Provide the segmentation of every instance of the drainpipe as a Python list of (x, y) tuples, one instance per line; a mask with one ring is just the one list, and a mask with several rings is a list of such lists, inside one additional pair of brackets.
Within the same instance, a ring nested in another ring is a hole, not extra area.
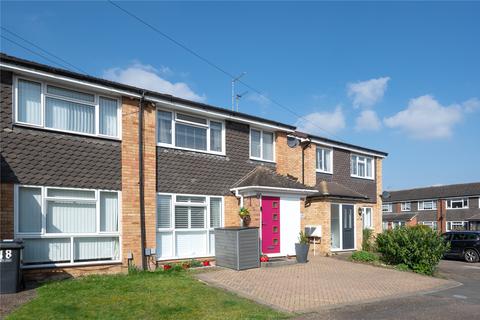
[(311, 143), (311, 141), (309, 138), (302, 146), (302, 184), (304, 184), (305, 175), (305, 171), (304, 167), (305, 167), (304, 161), (305, 155), (304, 156), (305, 149), (309, 147)]
[(144, 187), (144, 157), (143, 153), (144, 145), (143, 146), (144, 138), (144, 109), (143, 105), (144, 103), (145, 91), (142, 91), (142, 95), (140, 99), (139, 106), (139, 123), (138, 127), (139, 133), (138, 137), (139, 151), (139, 194), (140, 216), (141, 244), (142, 269), (147, 270), (147, 260), (145, 255), (146, 239), (145, 216), (145, 210)]

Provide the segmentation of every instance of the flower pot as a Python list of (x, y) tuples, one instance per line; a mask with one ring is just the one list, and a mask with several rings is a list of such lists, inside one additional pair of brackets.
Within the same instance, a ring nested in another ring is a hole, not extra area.
[(242, 225), (243, 227), (247, 227), (249, 226), (251, 221), (251, 217), (250, 216), (246, 216), (242, 218)]
[(203, 266), (210, 266), (210, 261), (206, 260), (202, 262)]
[(297, 263), (306, 263), (308, 260), (309, 244), (306, 244), (296, 243), (295, 246), (296, 255), (296, 259)]

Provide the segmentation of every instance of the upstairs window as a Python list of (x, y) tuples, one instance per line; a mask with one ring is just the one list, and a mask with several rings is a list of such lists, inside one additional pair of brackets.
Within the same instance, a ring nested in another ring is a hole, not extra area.
[(468, 202), (468, 198), (459, 198), (455, 199), (450, 199), (446, 200), (447, 205), (447, 209), (462, 209), (467, 208), (469, 207)]
[(418, 210), (436, 210), (437, 208), (437, 204), (435, 200), (430, 200), (426, 201), (419, 201), (418, 204)]
[(382, 212), (392, 212), (392, 208), (393, 208), (392, 204), (382, 204)]
[(250, 129), (250, 158), (258, 160), (269, 161), (274, 162), (274, 133), (272, 132), (265, 131), (258, 129)]
[(157, 110), (157, 122), (158, 126), (157, 135), (157, 142), (163, 146), (171, 146), (182, 149), (208, 152), (213, 153), (224, 153), (224, 148), (223, 144), (224, 138), (224, 126), (222, 122), (191, 115), (161, 110)]
[(316, 152), (316, 169), (318, 172), (329, 173), (331, 174), (333, 171), (332, 166), (333, 168), (332, 150), (327, 148), (319, 147), (317, 145)]
[(119, 130), (120, 109), (118, 100), (93, 94), (49, 84), (21, 79), (17, 79), (16, 84), (17, 99), (16, 108), (16, 122), (54, 130), (83, 134), (119, 138)]
[(401, 211), (411, 211), (411, 202), (402, 202), (401, 205)]
[(353, 177), (369, 179), (374, 179), (374, 169), (373, 158), (364, 156), (356, 155), (351, 154), (351, 176)]

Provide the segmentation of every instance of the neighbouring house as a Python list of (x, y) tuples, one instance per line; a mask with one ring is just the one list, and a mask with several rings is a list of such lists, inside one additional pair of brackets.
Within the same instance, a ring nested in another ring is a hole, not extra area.
[(249, 208), (252, 226), (260, 227), (261, 251), (271, 256), (293, 255), (299, 232), (308, 226), (320, 226), (321, 232), (317, 251), (324, 253), (358, 249), (361, 243), (363, 227), (382, 231), (382, 161), (387, 153), (296, 131), (294, 126), (97, 78), (1, 54), (0, 58), (1, 76), (1, 192), (0, 239), (22, 238), (24, 242), (23, 267), (28, 276), (39, 277), (52, 273), (82, 274), (88, 272), (119, 272), (130, 266), (146, 268), (171, 260), (214, 257), (214, 228), (225, 226), (240, 226), (239, 208)]
[(444, 185), (393, 191), (386, 191), (387, 197), (384, 197), (382, 209), (383, 213), (383, 229), (390, 229), (399, 226), (422, 224), (430, 227), (441, 232), (457, 230), (480, 230), (480, 183), (466, 183), (464, 184)]

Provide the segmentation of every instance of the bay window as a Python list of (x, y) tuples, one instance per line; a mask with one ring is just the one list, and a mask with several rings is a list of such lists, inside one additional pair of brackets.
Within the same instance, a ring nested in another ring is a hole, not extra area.
[(316, 168), (317, 172), (329, 173), (333, 173), (333, 168), (332, 149), (329, 149), (317, 146), (316, 151)]
[(23, 260), (24, 266), (33, 266), (84, 263), (109, 262), (113, 261), (118, 262), (120, 258), (119, 213), (119, 193), (115, 191), (76, 189), (32, 186), (16, 186), (15, 209), (16, 214), (15, 233), (16, 237), (23, 238), (25, 246), (23, 253)]
[(253, 127), (250, 131), (250, 158), (257, 160), (260, 160), (274, 162), (274, 141), (275, 137), (273, 132), (264, 131), (260, 129), (253, 129)]
[(424, 201), (419, 201), (418, 204), (418, 210), (436, 210), (437, 208), (437, 202), (434, 200), (428, 200)]
[(164, 194), (157, 195), (157, 259), (186, 258), (213, 256), (215, 247), (214, 242), (214, 228), (223, 226), (223, 201), (222, 197), (207, 196), (199, 196)]
[(25, 124), (58, 131), (63, 131), (88, 135), (120, 138), (120, 107), (117, 99), (65, 88), (50, 84), (37, 81), (32, 81), (18, 78), (16, 81), (16, 123)]
[(211, 120), (206, 118), (171, 111), (157, 110), (157, 141), (160, 146), (174, 147), (183, 149), (222, 154), (224, 153), (224, 126), (223, 122)]
[(365, 156), (351, 154), (351, 176), (353, 177), (369, 179), (374, 179), (374, 165), (373, 158)]
[(446, 201), (446, 205), (447, 209), (461, 209), (468, 208), (469, 206), (468, 202), (468, 198), (458, 198), (454, 199), (447, 199)]

